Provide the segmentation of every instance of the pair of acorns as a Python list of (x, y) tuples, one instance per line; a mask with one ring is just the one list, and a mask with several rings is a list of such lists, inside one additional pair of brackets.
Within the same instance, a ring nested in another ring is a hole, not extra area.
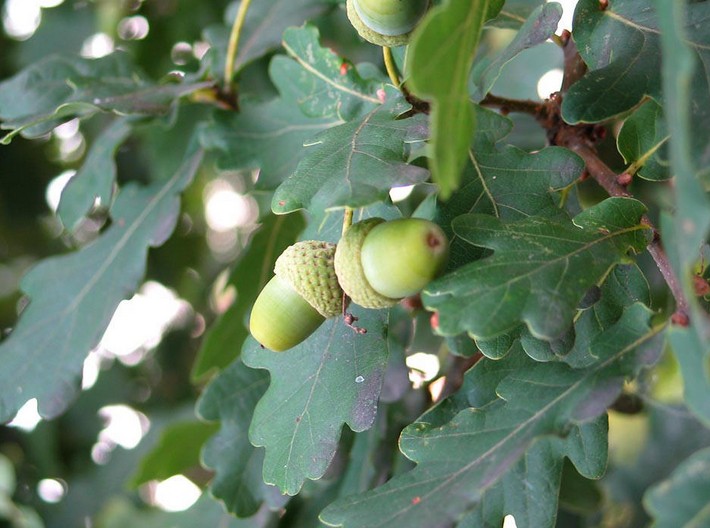
[(275, 265), (275, 275), (260, 293), (252, 309), (250, 320), (250, 330), (253, 336), (263, 347), (280, 352), (295, 346), (307, 338), (328, 318), (344, 314), (345, 294), (355, 303), (365, 308), (379, 309), (393, 306), (403, 298), (417, 294), (444, 268), (448, 257), (449, 245), (446, 235), (438, 225), (427, 220), (414, 218), (394, 220), (387, 222), (380, 218), (373, 218), (355, 224), (348, 229), (337, 245), (321, 241), (301, 241), (287, 248), (278, 258)]

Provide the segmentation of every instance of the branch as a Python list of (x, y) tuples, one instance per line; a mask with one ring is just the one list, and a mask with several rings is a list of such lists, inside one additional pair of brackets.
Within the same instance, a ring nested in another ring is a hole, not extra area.
[[(676, 324), (687, 325), (689, 320), (689, 304), (682, 287), (672, 268), (667, 255), (664, 250), (656, 229), (645, 214), (641, 221), (652, 229), (654, 234), (653, 240), (647, 247), (670, 290), (676, 302), (676, 312), (673, 319)], [(618, 183), (619, 177), (604, 162), (600, 160), (596, 152), (593, 148), (578, 141), (570, 141), (560, 146), (565, 146), (579, 155), (585, 162), (589, 175), (601, 185), (610, 196), (633, 197), (631, 193), (622, 185)]]
[(482, 106), (494, 107), (499, 109), (503, 115), (513, 112), (527, 113), (536, 117), (543, 111), (543, 103), (530, 100), (525, 100), (511, 99), (497, 96), (493, 94), (489, 93), (478, 103)]
[[(586, 66), (569, 34), (565, 32), (562, 36), (565, 70), (561, 93), (552, 94), (543, 104), (530, 100), (521, 100), (509, 99), (489, 94), (480, 102), (481, 105), (497, 108), (504, 114), (512, 111), (530, 114), (535, 117), (542, 127), (546, 130), (549, 143), (565, 147), (576, 153), (584, 160), (587, 172), (611, 197), (633, 197), (627, 188), (632, 178), (631, 174), (625, 172), (618, 175), (607, 166), (597, 155), (596, 144), (605, 137), (606, 131), (604, 125), (594, 124), (570, 125), (564, 122), (561, 116), (562, 94), (586, 73)], [(689, 324), (689, 304), (686, 296), (663, 248), (658, 232), (645, 214), (641, 221), (653, 230), (654, 236), (647, 249), (656, 263), (676, 302), (676, 310), (672, 319), (674, 323), (685, 326)]]

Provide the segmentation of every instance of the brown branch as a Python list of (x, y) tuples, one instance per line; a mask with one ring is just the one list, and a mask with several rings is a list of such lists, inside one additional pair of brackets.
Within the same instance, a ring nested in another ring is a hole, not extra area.
[(503, 98), (490, 93), (485, 96), (485, 98), (478, 103), (482, 106), (494, 107), (499, 109), (504, 116), (510, 112), (516, 112), (525, 113), (538, 117), (543, 110), (543, 103), (530, 100), (522, 100)]
[[(648, 245), (647, 249), (655, 262), (676, 301), (676, 313), (674, 319), (677, 324), (687, 323), (689, 312), (689, 304), (682, 287), (663, 248), (658, 232), (645, 214), (640, 221), (653, 230), (654, 236), (652, 242)], [(591, 147), (577, 141), (569, 141), (560, 146), (565, 146), (580, 156), (585, 162), (589, 175), (603, 187), (610, 196), (633, 197), (631, 193), (623, 186), (618, 183), (618, 175), (599, 159), (595, 150)]]
[[(603, 138), (605, 131), (601, 125), (569, 125), (561, 119), (561, 108), (562, 94), (557, 94), (548, 102), (547, 116), (537, 118), (548, 131), (548, 138), (552, 144), (563, 146), (578, 154), (585, 162), (587, 173), (612, 197), (633, 197), (626, 187), (631, 181), (630, 175), (626, 173), (617, 175), (599, 157), (595, 147), (599, 140)], [(645, 214), (640, 221), (653, 230), (654, 237), (647, 248), (669, 288), (676, 302), (676, 310), (672, 319), (674, 323), (686, 326), (689, 322), (689, 304), (681, 285), (662, 246), (659, 233)], [(565, 39), (564, 54), (564, 75), (562, 87), (563, 93), (586, 73), (586, 66), (580, 56), (573, 39), (569, 37)]]
[(573, 84), (583, 77), (587, 70), (587, 67), (578, 52), (576, 45), (569, 32), (565, 31), (563, 35), (564, 75), (561, 90), (562, 93), (566, 93)]

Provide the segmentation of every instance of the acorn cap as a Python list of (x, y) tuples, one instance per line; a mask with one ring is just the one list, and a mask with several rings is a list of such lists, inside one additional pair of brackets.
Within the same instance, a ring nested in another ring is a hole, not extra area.
[(351, 226), (339, 242), (335, 254), (334, 266), (341, 287), (354, 303), (366, 308), (379, 309), (389, 307), (398, 303), (400, 299), (395, 299), (384, 296), (374, 290), (366, 278), (361, 262), (361, 250), (365, 237), (375, 227), (385, 221), (380, 218), (372, 218), (355, 224)]
[(343, 291), (340, 287), (334, 266), (335, 244), (319, 241), (301, 241), (287, 248), (276, 261), (274, 270), (276, 275), (286, 280), (294, 289), (301, 296), (322, 315), (327, 318), (339, 315), (342, 310), (342, 301)]
[(362, 38), (376, 45), (387, 47), (394, 47), (406, 45), (409, 42), (411, 31), (400, 35), (385, 35), (377, 32), (366, 25), (361, 18), (358, 13), (353, 0), (347, 0), (346, 9), (348, 17), (352, 25), (357, 31)]

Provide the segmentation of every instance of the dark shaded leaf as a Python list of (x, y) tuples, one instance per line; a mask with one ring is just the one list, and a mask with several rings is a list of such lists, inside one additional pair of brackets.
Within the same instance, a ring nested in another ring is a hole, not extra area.
[(268, 385), (268, 376), (265, 372), (248, 368), (238, 359), (210, 383), (198, 402), (197, 413), (206, 420), (220, 422), (220, 431), (206, 443), (202, 452), (203, 463), (216, 471), (211, 486), (211, 491), (214, 496), (223, 501), (227, 510), (240, 517), (252, 516), (265, 502), (271, 509), (283, 506), (287, 500), (279, 494), (277, 489), (264, 483), (261, 476), (264, 453), (263, 449), (256, 448), (249, 442), (248, 435), (249, 424), (257, 402), (263, 395)]
[(629, 249), (640, 251), (647, 245), (647, 229), (638, 223), (646, 208), (641, 203), (631, 199), (611, 198), (575, 217), (574, 223), (535, 217), (508, 223), (491, 216), (473, 214), (460, 217), (454, 222), (454, 229), (459, 236), (471, 243), (496, 250), (493, 256), (462, 267), (427, 285), (423, 297), (424, 306), (440, 313), (439, 331), (445, 335), (455, 335), (465, 331), (476, 338), (491, 339), (525, 322), (534, 337), (547, 340), (559, 338), (571, 324), (577, 306), (587, 290), (605, 276), (611, 267), (626, 260)]
[(250, 105), (245, 104), (239, 113), (223, 112), (216, 113), (214, 121), (203, 126), (200, 131), (200, 143), (207, 149), (220, 151), (219, 166), (224, 169), (260, 169), (257, 189), (266, 190), (273, 190), (285, 179), (292, 174), (304, 152), (303, 143), (325, 129), (341, 124), (341, 120), (335, 117), (317, 118), (306, 117), (295, 105), (282, 99), (277, 99), (269, 102)]
[[(321, 514), (321, 519), (330, 526), (361, 527), (373, 528), (396, 525), (427, 528), (451, 527), (465, 511), (483, 498), (485, 493), (504, 477), (537, 439), (549, 435), (560, 435), (554, 441), (561, 449), (556, 456), (568, 455), (580, 473), (589, 478), (598, 478), (604, 467), (606, 437), (597, 430), (587, 438), (575, 440), (574, 425), (594, 421), (619, 394), (625, 377), (654, 362), (657, 356), (656, 336), (661, 329), (647, 326), (651, 313), (641, 305), (633, 305), (620, 321), (591, 344), (599, 360), (587, 369), (574, 370), (561, 363), (535, 363), (521, 354), (512, 354), (496, 363), (483, 359), (466, 374), (477, 377), (478, 369), (494, 371), (503, 370), (500, 383), (484, 381), (484, 386), (493, 387), (501, 399), (492, 400), (483, 392), (484, 407), (463, 409), (452, 420), (439, 426), (422, 421), (405, 428), (400, 440), (400, 449), (417, 464), (416, 468), (371, 491), (336, 501)], [(516, 364), (510, 368), (508, 361)]]
[[(457, 528), (470, 528), (501, 526), (506, 515), (512, 515), (515, 519), (516, 525), (540, 528), (555, 528), (558, 512), (558, 498), (561, 488), (564, 466), (565, 447), (559, 439), (552, 440), (542, 439), (532, 445), (521, 460), (509, 470), (503, 478), (483, 496), (475, 509), (464, 517)], [(605, 415), (601, 418), (580, 427), (575, 427), (567, 438), (568, 450), (575, 450), (588, 458), (593, 467), (592, 478), (599, 478), (603, 473), (606, 465), (607, 453), (606, 448), (607, 420)]]
[[(290, 26), (301, 26), (306, 20), (311, 20), (326, 11), (333, 3), (327, 0), (261, 0), (250, 5), (246, 15), (235, 62), (234, 72), (238, 72), (246, 65), (281, 46), (283, 32)], [(219, 53), (215, 61), (219, 65), (224, 65), (226, 58), (226, 52), (230, 28), (236, 13), (236, 4), (234, 9), (227, 11), (227, 26), (211, 27), (205, 31), (207, 39)]]
[(638, 433), (631, 433), (632, 449), (638, 456), (634, 461), (624, 460), (616, 464), (610, 464), (608, 472), (601, 483), (608, 501), (606, 508), (612, 511), (623, 508), (625, 517), (632, 526), (649, 526), (650, 520), (641, 501), (649, 488), (661, 481), (669, 479), (676, 467), (698, 450), (710, 446), (710, 430), (706, 428), (682, 405), (658, 405), (658, 401), (646, 400), (653, 403), (647, 406), (648, 432), (644, 439), (638, 437)]
[[(591, 70), (568, 90), (562, 105), (562, 114), (567, 123), (596, 122), (616, 116), (631, 109), (647, 95), (659, 102), (679, 102), (693, 108), (692, 152), (700, 168), (710, 165), (710, 151), (706, 148), (710, 140), (710, 92), (705, 67), (710, 61), (710, 48), (707, 44), (710, 34), (710, 5), (706, 2), (670, 2), (650, 0), (613, 0), (607, 9), (600, 9), (598, 0), (580, 0), (575, 11), (574, 38), (581, 55)], [(679, 13), (675, 23), (683, 34), (681, 38), (673, 37), (675, 43), (670, 47), (662, 46), (663, 21), (670, 20), (668, 13), (661, 16), (657, 9), (658, 5), (664, 9), (671, 8)], [(685, 93), (679, 101), (664, 88), (662, 93), (662, 77), (668, 81), (677, 81), (681, 78), (669, 70), (684, 69), (683, 84)], [(687, 53), (682, 60), (679, 54), (684, 47)], [(659, 66), (659, 58), (662, 54), (663, 71)], [(670, 134), (676, 134), (674, 127), (669, 126)]]
[(526, 21), (536, 8), (544, 4), (546, 0), (507, 0), (497, 16), (488, 22), (487, 25), (501, 28), (512, 29), (519, 29)]
[(557, 192), (573, 183), (580, 175), (584, 166), (580, 158), (566, 149), (550, 147), (531, 154), (510, 145), (498, 146), (510, 131), (512, 124), (509, 120), (489, 110), (476, 106), (477, 128), (469, 155), (469, 162), (465, 168), (460, 189), (445, 203), (440, 205), (437, 215), (437, 222), (444, 227), (451, 241), (451, 255), (449, 268), (454, 269), (481, 257), (483, 251), (461, 240), (451, 227), (453, 219), (467, 213), (491, 214), (505, 220), (517, 220), (532, 216), (566, 219), (568, 215), (560, 206), (561, 199)]

